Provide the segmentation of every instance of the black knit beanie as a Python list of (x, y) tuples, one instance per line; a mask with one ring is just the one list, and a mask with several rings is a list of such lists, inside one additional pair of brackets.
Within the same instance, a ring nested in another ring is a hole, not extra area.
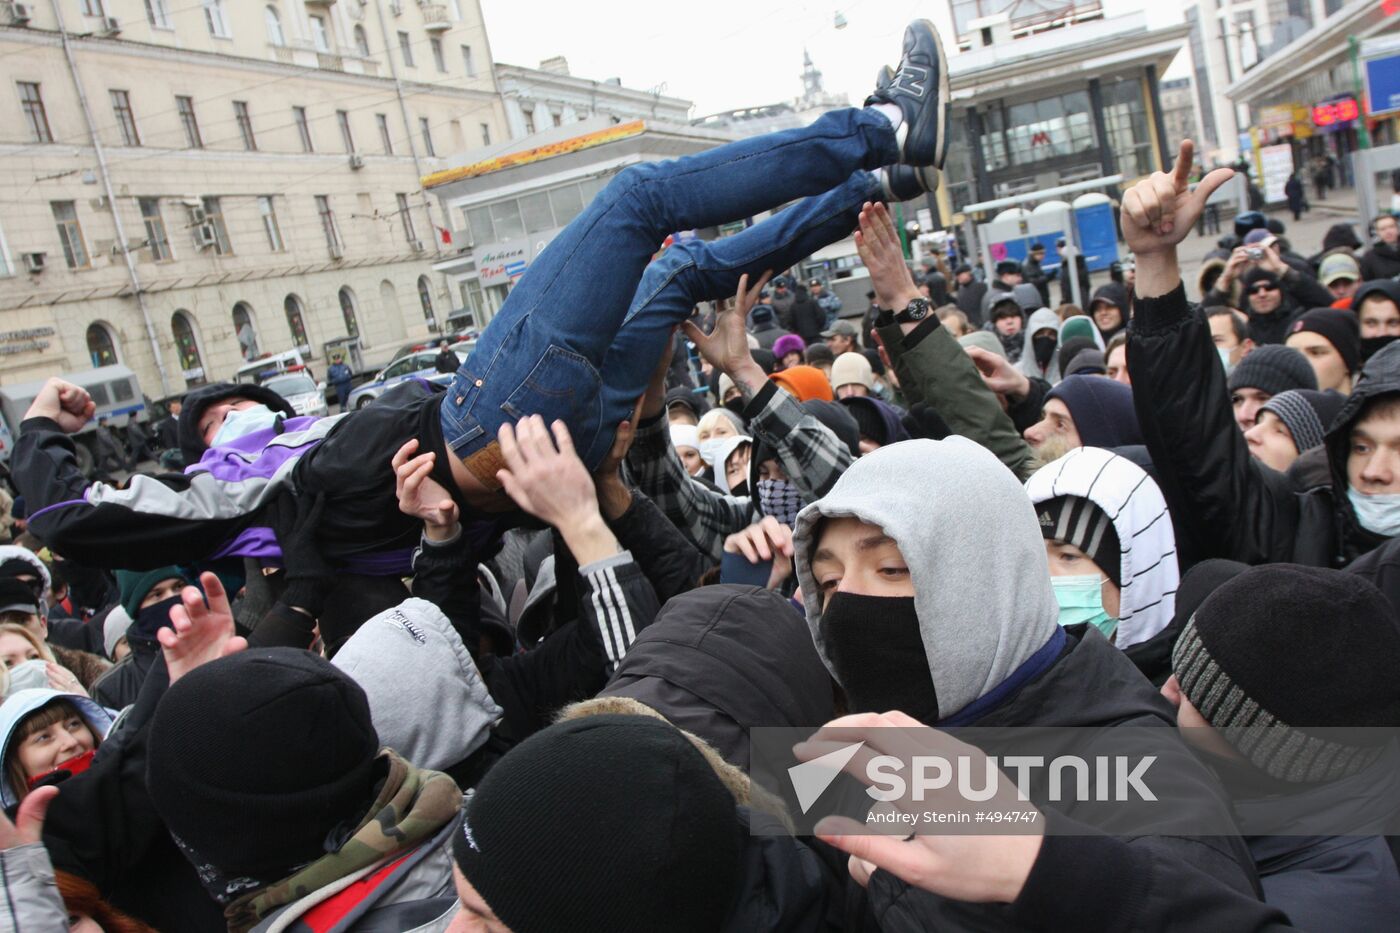
[(161, 699), (150, 726), (147, 780), (153, 804), (173, 835), (225, 875), (267, 878), (323, 855), (328, 835), (340, 823), (362, 817), (372, 801), (379, 741), (364, 692), (350, 677), (310, 651), (285, 648), (247, 650), (203, 665), (176, 681)]
[(1121, 586), (1121, 547), (1119, 538), (1109, 516), (1092, 501), (1078, 496), (1059, 496), (1038, 504), (1036, 511), (1044, 538), (1070, 544), (1076, 547), (1097, 564), (1115, 585)]
[(507, 754), (484, 778), (466, 804), (463, 821), (453, 840), (453, 855), (460, 870), (499, 919), (516, 933), (656, 933), (711, 933), (720, 929), (737, 895), (743, 831), (737, 818), (734, 799), (698, 750), (674, 726), (648, 717), (600, 715), (559, 723), (534, 735)]
[(872, 404), (853, 403), (853, 399), (843, 399), (842, 403), (853, 417), (858, 426), (860, 437), (869, 439), (882, 446), (888, 442), (886, 425), (878, 409)]
[(1228, 388), (1232, 392), (1242, 388), (1256, 388), (1272, 396), (1290, 389), (1318, 390), (1315, 372), (1303, 354), (1294, 349), (1279, 345), (1266, 345), (1255, 348), (1234, 367), (1228, 379)]
[[(1385, 596), (1364, 577), (1335, 570), (1284, 564), (1251, 567), (1217, 588), (1199, 607), (1173, 649), (1172, 665), (1182, 692), (1212, 726), (1253, 765), (1278, 780), (1299, 783), (1328, 782), (1359, 772), (1379, 759), (1388, 730), (1375, 729), (1373, 741), (1360, 728), (1400, 726), (1400, 691), (1394, 675), (1400, 668), (1400, 621)], [(1329, 732), (1309, 734), (1309, 730), (1349, 728), (1344, 737)]]
[(1311, 309), (1299, 317), (1290, 328), (1290, 334), (1307, 331), (1316, 333), (1331, 343), (1341, 357), (1349, 373), (1356, 373), (1360, 367), (1360, 333), (1358, 316), (1350, 312), (1328, 307)]

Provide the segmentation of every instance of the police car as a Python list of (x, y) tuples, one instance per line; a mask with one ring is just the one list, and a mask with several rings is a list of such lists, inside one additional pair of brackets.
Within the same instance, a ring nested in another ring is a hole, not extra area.
[[(435, 361), (439, 351), (436, 345), (420, 345), (401, 355), (379, 372), (369, 381), (357, 387), (351, 392), (347, 406), (349, 410), (357, 410), (368, 405), (399, 383), (412, 378), (422, 378), (439, 385), (448, 385), (454, 374), (440, 374), (436, 372)], [(476, 340), (464, 340), (449, 346), (460, 360), (465, 360), (475, 345)]]

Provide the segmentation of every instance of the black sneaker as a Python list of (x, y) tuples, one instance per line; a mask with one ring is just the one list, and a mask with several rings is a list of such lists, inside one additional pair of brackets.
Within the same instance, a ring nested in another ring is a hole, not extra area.
[(886, 87), (878, 86), (865, 104), (888, 103), (900, 106), (904, 120), (897, 133), (901, 162), (908, 165), (942, 167), (946, 151), (949, 90), (946, 59), (938, 32), (930, 20), (916, 20), (908, 26), (904, 35), (903, 55), (892, 83)]
[(939, 170), (931, 166), (923, 167), (901, 164), (884, 166), (883, 189), (887, 203), (893, 203), (913, 200), (936, 189), (940, 178)]

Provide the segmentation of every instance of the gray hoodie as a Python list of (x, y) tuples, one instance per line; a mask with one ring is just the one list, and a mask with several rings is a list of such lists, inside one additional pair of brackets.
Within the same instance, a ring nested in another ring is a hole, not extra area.
[(487, 740), (491, 726), (504, 715), (486, 688), (479, 671), (455, 629), (437, 606), (423, 599), (412, 598), (364, 623), (336, 654), (331, 662), (357, 682), (367, 694), (372, 720), (382, 744), (393, 749), (422, 769), (443, 770), (464, 761)]
[(1052, 355), (1045, 371), (1041, 371), (1035, 358), (1033, 338), (1041, 330), (1054, 330), (1058, 344), (1061, 323), (1055, 312), (1044, 307), (1031, 314), (1023, 330), (1024, 341), (1022, 355), (1016, 366), (1019, 371), (1029, 377), (1041, 378), (1053, 385), (1059, 382), (1061, 377), (1058, 345)]
[(820, 636), (821, 604), (811, 566), (816, 526), (824, 518), (852, 516), (883, 529), (897, 544), (910, 569), (921, 633), (940, 709), (949, 716), (992, 690), (1041, 648), (1057, 629), (1059, 610), (1050, 580), (1042, 537), (1033, 507), (1016, 477), (984, 447), (956, 435), (943, 441), (914, 440), (884, 447), (855, 461), (826, 496), (800, 511), (794, 533), (797, 572), (814, 641), (829, 671), (831, 667)]

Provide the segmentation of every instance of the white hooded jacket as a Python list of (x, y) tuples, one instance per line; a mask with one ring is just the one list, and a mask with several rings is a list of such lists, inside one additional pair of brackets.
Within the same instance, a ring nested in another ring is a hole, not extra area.
[(1090, 500), (1109, 517), (1121, 544), (1121, 592), (1116, 645), (1122, 649), (1149, 639), (1173, 621), (1179, 576), (1174, 530), (1164, 498), (1155, 481), (1136, 464), (1104, 448), (1081, 447), (1037, 471), (1026, 483), (1026, 490), (1035, 506), (1059, 496), (1075, 496)]

